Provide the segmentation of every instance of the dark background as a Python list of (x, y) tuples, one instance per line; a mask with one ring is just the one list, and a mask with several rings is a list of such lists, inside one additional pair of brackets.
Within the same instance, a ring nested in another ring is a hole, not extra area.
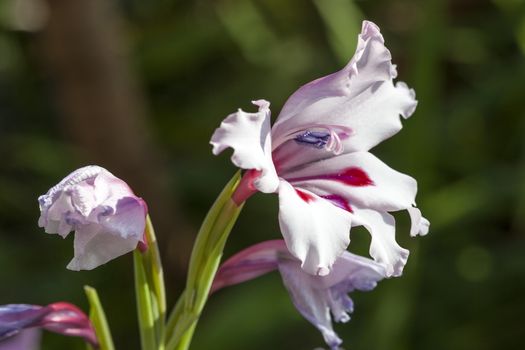
[[(184, 284), (186, 263), (195, 232), (216, 195), (235, 171), (227, 156), (212, 157), (208, 139), (223, 118), (240, 107), (252, 111), (251, 99), (268, 98), (275, 116), (288, 96), (302, 84), (340, 69), (353, 54), (362, 18), (379, 24), (402, 79), (416, 90), (419, 106), (400, 133), (372, 151), (393, 168), (413, 176), (419, 183), (418, 204), (432, 224), (429, 236), (412, 240), (408, 235), (408, 214), (398, 213), (397, 239), (412, 252), (403, 277), (382, 282), (373, 293), (355, 293), (356, 310), (350, 323), (336, 327), (347, 348), (367, 350), (474, 350), (523, 348), (525, 275), (525, 0), (397, 0), (393, 1), (307, 0), (211, 0), (189, 1), (161, 0), (2, 0), (0, 10), (0, 304), (21, 303), (45, 304), (63, 299), (87, 307), (81, 286), (94, 285), (102, 296), (118, 349), (138, 349), (130, 254), (90, 272), (69, 272), (64, 267), (72, 256), (72, 235), (65, 241), (39, 230), (37, 197), (75, 168), (88, 164), (100, 164), (125, 180), (147, 201), (159, 236), (167, 277), (169, 302), (173, 303)], [(324, 344), (319, 333), (295, 311), (276, 272), (254, 281), (219, 292), (210, 301), (199, 324), (192, 349), (310, 349)], [(246, 206), (225, 250), (227, 255), (258, 241), (279, 237), (276, 196), (256, 195)], [(82, 341), (44, 333), (42, 349), (83, 349)], [(351, 250), (365, 254), (370, 240), (363, 229), (354, 229)]]

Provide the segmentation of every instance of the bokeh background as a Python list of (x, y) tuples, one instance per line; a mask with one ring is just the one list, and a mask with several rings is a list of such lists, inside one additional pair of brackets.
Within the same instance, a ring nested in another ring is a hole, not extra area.
[[(81, 286), (88, 284), (99, 289), (119, 349), (139, 349), (132, 284), (132, 262), (129, 254), (91, 272), (71, 272), (64, 269), (72, 254), (72, 236), (65, 241), (39, 230), (37, 197), (75, 168), (88, 164), (100, 164), (128, 182), (147, 201), (158, 233), (167, 274), (170, 304), (174, 301), (184, 285), (185, 268), (194, 235), (213, 200), (235, 170), (227, 155), (212, 157), (208, 143), (211, 134), (225, 116), (240, 107), (252, 111), (251, 99), (270, 99), (274, 115), (297, 86), (340, 69), (353, 54), (362, 18), (378, 23), (403, 80), (415, 88), (420, 105), (399, 134), (375, 148), (373, 152), (393, 168), (416, 177), (419, 183), (418, 204), (432, 224), (428, 237), (409, 239), (407, 213), (398, 213), (398, 242), (412, 252), (403, 277), (384, 281), (371, 293), (355, 293), (356, 309), (350, 324), (336, 326), (347, 348), (385, 350), (523, 349), (525, 322), (525, 22), (525, 0), (358, 0), (184, 0), (1, 0), (0, 9), (0, 302), (45, 304), (63, 299), (87, 307)], [(204, 312), (191, 349), (310, 349), (324, 345), (320, 334), (294, 310), (277, 272), (215, 294)], [(246, 206), (227, 244), (226, 256), (257, 241), (279, 237), (276, 196), (256, 195)], [(84, 349), (81, 341), (44, 332), (42, 349)], [(366, 255), (369, 238), (365, 230), (355, 229), (350, 250)]]

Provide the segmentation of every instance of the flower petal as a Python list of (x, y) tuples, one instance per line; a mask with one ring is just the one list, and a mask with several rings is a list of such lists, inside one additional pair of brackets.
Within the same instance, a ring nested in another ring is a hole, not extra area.
[(322, 279), (324, 284), (330, 285), (330, 296), (329, 303), (332, 314), (336, 322), (348, 322), (350, 319), (349, 313), (353, 313), (353, 302), (347, 294), (355, 290), (369, 291), (376, 287), (377, 282), (386, 277), (386, 272), (384, 266), (370, 259), (358, 256), (345, 251), (342, 256), (338, 259), (334, 265), (333, 271), (329, 275)]
[(395, 220), (393, 216), (385, 212), (380, 212), (373, 210), (354, 207), (353, 224), (356, 226), (360, 225), (365, 226), (370, 233), (372, 238), (370, 248), (370, 255), (379, 263), (383, 264), (386, 269), (386, 276), (400, 276), (408, 259), (409, 251), (399, 246), (395, 239)]
[(41, 334), (42, 332), (38, 329), (26, 329), (13, 336), (10, 338), (4, 340), (0, 340), (0, 350), (40, 350)]
[(16, 334), (24, 329), (36, 326), (42, 320), (46, 313), (43, 307), (35, 305), (17, 304), (0, 305), (0, 340), (7, 338)]
[(336, 125), (343, 126), (351, 130), (352, 134), (342, 140), (345, 152), (366, 151), (399, 131), (402, 127), (399, 116), (407, 118), (413, 113), (417, 104), (414, 91), (401, 82), (394, 85), (393, 80), (396, 76), (395, 68), (392, 64), (390, 52), (384, 45), (384, 40), (377, 26), (364, 20), (355, 55), (345, 68), (340, 71), (307, 84), (294, 93), (285, 104), (272, 130), (272, 138), (275, 149), (289, 138), (290, 132), (307, 129), (313, 125)]
[(98, 343), (95, 332), (88, 317), (84, 314), (85, 313), (74, 305), (64, 302), (58, 302), (46, 306), (46, 309), (50, 309), (50, 310), (43, 320), (41, 326), (45, 329), (62, 335), (82, 337), (86, 341), (98, 348)]
[(414, 207), (407, 208), (412, 223), (411, 227), (410, 234), (413, 238), (418, 235), (423, 236), (428, 234), (430, 223), (426, 218), (422, 217), (421, 212), (418, 208)]
[(213, 283), (211, 290), (213, 292), (225, 287), (241, 283), (255, 278), (277, 269), (278, 263), (279, 255), (289, 254), (284, 240), (271, 240), (262, 242), (245, 249), (231, 257), (220, 266)]
[(46, 329), (60, 334), (72, 336), (78, 336), (83, 338), (92, 345), (97, 346), (97, 342), (95, 334), (88, 317), (79, 309), (75, 306), (68, 303), (60, 302), (44, 306), (21, 304), (0, 305), (0, 340), (13, 336), (26, 329), (37, 327)]
[(271, 157), (270, 118), (269, 102), (262, 100), (252, 102), (259, 107), (258, 113), (247, 113), (241, 110), (228, 116), (215, 131), (211, 139), (210, 143), (213, 147), (212, 152), (217, 155), (229, 147), (233, 148), (232, 162), (237, 166), (243, 169), (254, 169), (262, 172), (260, 176), (253, 184), (260, 192), (270, 193), (275, 192), (279, 184), (279, 182)]
[(91, 270), (117, 257), (125, 254), (134, 250), (143, 238), (145, 226), (145, 207), (142, 201), (131, 197), (127, 197), (120, 200), (117, 205), (115, 213), (110, 212), (105, 215), (99, 214), (98, 222), (80, 226), (76, 230), (74, 244), (75, 256), (68, 265), (67, 268), (74, 271), (85, 270)]
[(418, 185), (414, 179), (391, 168), (369, 152), (356, 152), (341, 155), (311, 163), (280, 175), (294, 186), (299, 186), (322, 196), (335, 194), (343, 197), (353, 204), (382, 211), (391, 211), (407, 209), (414, 203)]
[(279, 219), (280, 227), (288, 248), (292, 254), (301, 261), (304, 270), (313, 275), (326, 275), (338, 256), (344, 251), (350, 242), (349, 235), (351, 224), (351, 215), (346, 211), (332, 204), (328, 201), (308, 191), (298, 188), (296, 189), (286, 181), (281, 181), (279, 188)]
[(347, 284), (348, 287), (347, 292), (355, 290), (368, 291), (374, 288), (377, 282), (386, 277), (386, 273), (384, 265), (376, 262), (374, 260), (344, 251), (342, 255), (338, 258), (334, 264), (331, 272), (326, 276), (319, 278), (319, 280), (325, 288), (330, 288), (343, 283), (351, 282), (351, 285)]
[(318, 288), (314, 287), (315, 283), (312, 283), (313, 276), (307, 274), (300, 269), (296, 261), (290, 260), (288, 261), (282, 261), (279, 265), (279, 269), (285, 286), (289, 293), (294, 305), (301, 314), (321, 332), (326, 343), (333, 349), (337, 349), (343, 342), (334, 331), (331, 320), (329, 303), (330, 293), (328, 289)]
[(76, 231), (74, 242), (74, 249), (75, 253), (74, 257), (67, 266), (67, 269), (75, 271), (86, 270), (90, 270), (108, 262), (111, 260), (134, 250), (140, 240), (131, 240), (123, 238), (102, 230), (93, 224), (84, 226)]
[(332, 152), (324, 148), (319, 148), (309, 147), (296, 142), (295, 140), (288, 140), (272, 152), (273, 162), (278, 174), (285, 174), (296, 167), (335, 156)]
[(126, 239), (130, 238), (138, 241), (143, 239), (146, 222), (147, 209), (143, 200), (136, 197), (122, 197), (117, 202), (115, 206), (115, 212), (108, 213), (104, 212), (99, 213), (97, 221), (112, 234)]

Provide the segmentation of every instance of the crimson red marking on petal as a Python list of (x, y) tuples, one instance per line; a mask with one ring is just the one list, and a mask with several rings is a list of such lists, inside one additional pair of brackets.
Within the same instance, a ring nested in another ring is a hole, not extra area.
[(339, 173), (333, 174), (325, 174), (319, 175), (309, 176), (287, 179), (290, 183), (295, 182), (313, 180), (317, 180), (321, 179), (338, 181), (351, 186), (361, 187), (374, 185), (374, 183), (365, 171), (358, 167), (351, 167), (345, 169)]
[(353, 186), (367, 186), (375, 184), (369, 177), (367, 173), (360, 168), (356, 167), (352, 167), (346, 169), (341, 173), (334, 175), (326, 175), (334, 178), (334, 180), (340, 181), (346, 184)]
[(295, 190), (296, 192), (301, 199), (307, 203), (308, 203), (311, 201), (315, 200), (315, 197), (312, 195), (303, 191), (296, 189)]
[(353, 210), (349, 203), (341, 196), (333, 194), (331, 195), (322, 196), (322, 198), (324, 198), (328, 200), (333, 204), (338, 207), (347, 211), (353, 214)]

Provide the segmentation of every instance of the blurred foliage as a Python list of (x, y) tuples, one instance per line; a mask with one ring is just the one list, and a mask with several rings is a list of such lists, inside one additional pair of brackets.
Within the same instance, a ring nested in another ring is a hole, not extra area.
[[(210, 135), (225, 116), (240, 107), (251, 111), (250, 101), (261, 97), (271, 101), (274, 115), (297, 86), (339, 69), (352, 55), (362, 18), (379, 24), (402, 79), (415, 88), (420, 106), (399, 134), (373, 151), (391, 167), (415, 177), (419, 183), (418, 204), (432, 223), (431, 232), (426, 238), (410, 239), (407, 234), (408, 220), (404, 213), (398, 215), (398, 242), (412, 252), (403, 277), (382, 282), (374, 292), (355, 295), (356, 311), (350, 324), (336, 326), (347, 348), (387, 350), (432, 349), (521, 349), (524, 325), (525, 249), (525, 1), (521, 0), (378, 0), (374, 1), (326, 0), (178, 0), (119, 0), (131, 63), (149, 103), (150, 113), (147, 121), (157, 146), (169, 160), (169, 174), (183, 214), (196, 229), (218, 192), (234, 171), (227, 156), (212, 157), (208, 143)], [(42, 304), (65, 299), (86, 308), (81, 286), (88, 283), (98, 288), (119, 348), (136, 349), (138, 345), (130, 256), (123, 257), (95, 271), (76, 273), (64, 269), (72, 254), (72, 238), (66, 242), (47, 235), (37, 228), (38, 209), (36, 198), (74, 168), (84, 164), (83, 153), (64, 127), (56, 103), (54, 77), (45, 69), (40, 50), (40, 25), (45, 25), (46, 9), (44, 0), (30, 0), (39, 6), (14, 11), (23, 0), (2, 0), (0, 7), (0, 304), (20, 302)], [(213, 295), (198, 328), (192, 349), (310, 349), (323, 343), (320, 334), (294, 310), (276, 273)], [(227, 246), (227, 255), (261, 240), (279, 237), (276, 197), (257, 195), (246, 206)], [(43, 349), (83, 349), (82, 342), (45, 333)], [(351, 250), (365, 253), (369, 239), (363, 230), (356, 229), (352, 236)], [(170, 285), (172, 302), (181, 286)]]

